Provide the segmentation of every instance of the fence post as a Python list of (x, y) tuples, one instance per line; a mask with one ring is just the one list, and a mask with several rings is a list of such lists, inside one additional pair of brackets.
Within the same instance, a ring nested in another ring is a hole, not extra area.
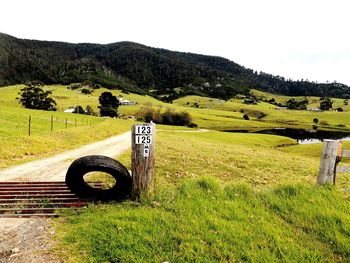
[(68, 124), (67, 121), (67, 117), (65, 120), (65, 128), (67, 129)]
[(132, 180), (132, 191), (131, 198), (134, 200), (139, 199), (142, 193), (147, 193), (148, 189), (153, 182), (154, 169), (155, 157), (155, 138), (156, 128), (154, 122), (149, 124), (133, 125), (132, 128), (131, 142), (132, 146), (131, 162)]
[(51, 133), (53, 130), (53, 115), (51, 115)]
[(29, 115), (28, 122), (28, 136), (31, 136), (31, 115)]
[(337, 159), (337, 153), (338, 149), (341, 144), (340, 141), (326, 141), (323, 146), (323, 150), (322, 151), (320, 164), (319, 171), (317, 179), (317, 183), (321, 185), (326, 184), (335, 184), (336, 167)]

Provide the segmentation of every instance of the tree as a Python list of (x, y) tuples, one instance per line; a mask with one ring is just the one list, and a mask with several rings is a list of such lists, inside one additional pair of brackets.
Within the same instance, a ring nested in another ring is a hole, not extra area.
[(328, 97), (324, 97), (320, 99), (320, 109), (323, 110), (328, 110), (332, 108), (333, 101)]
[(119, 102), (116, 96), (112, 95), (112, 93), (110, 92), (104, 92), (100, 95), (99, 100), (100, 106), (97, 107), (100, 109), (100, 115), (102, 116), (117, 117), (118, 113)]
[(248, 115), (244, 114), (243, 117), (244, 120), (250, 120), (250, 119)]
[(73, 112), (71, 113), (84, 114), (86, 113), (82, 106), (79, 105), (75, 107)]
[(53, 93), (50, 91), (45, 91), (42, 89), (38, 87), (33, 85), (29, 85), (24, 88), (22, 88), (18, 94), (22, 97), (18, 98), (20, 104), (26, 108), (33, 109), (46, 110), (55, 111), (56, 109), (55, 105), (57, 105), (54, 99), (48, 96)]
[(86, 114), (89, 115), (95, 116), (96, 114), (92, 107), (88, 105), (87, 104), (85, 111)]
[(93, 94), (92, 93), (92, 91), (90, 89), (86, 88), (82, 88), (81, 93), (87, 95)]
[(337, 110), (335, 111), (339, 112), (343, 112), (344, 110), (340, 107), (339, 107), (335, 109)]
[(307, 105), (309, 101), (305, 98), (301, 101), (297, 101), (293, 98), (292, 98), (287, 101), (286, 105), (288, 109), (301, 110), (305, 110), (307, 109)]

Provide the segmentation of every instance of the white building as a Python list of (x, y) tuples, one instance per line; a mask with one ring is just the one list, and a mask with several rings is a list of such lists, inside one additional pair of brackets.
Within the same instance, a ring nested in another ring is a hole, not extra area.
[(64, 110), (64, 113), (73, 113), (75, 110), (76, 106), (70, 106), (68, 109)]
[(120, 105), (135, 105), (136, 103), (137, 102), (126, 100), (125, 100), (120, 96), (119, 95), (117, 99), (118, 99)]

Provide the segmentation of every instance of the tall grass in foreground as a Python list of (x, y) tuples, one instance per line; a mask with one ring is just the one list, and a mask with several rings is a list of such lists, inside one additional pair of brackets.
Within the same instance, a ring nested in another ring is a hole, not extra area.
[(88, 209), (72, 212), (68, 217), (56, 221), (65, 223), (57, 226), (63, 242), (61, 246), (68, 262), (243, 262), (349, 262), (350, 250), (349, 240), (350, 230), (349, 201), (344, 199), (335, 189), (300, 185), (284, 185), (260, 192), (254, 191), (250, 186), (243, 184), (222, 184), (219, 180), (211, 177), (184, 180), (177, 188), (162, 188), (156, 197), (143, 199), (141, 203), (126, 202), (121, 204), (99, 205), (91, 205)]
[[(317, 145), (305, 147), (298, 145), (292, 146), (291, 151), (277, 146), (295, 142), (285, 137), (255, 134), (235, 134), (215, 132), (182, 132), (178, 130), (166, 131), (157, 131), (155, 191), (151, 197), (145, 197), (139, 202), (126, 202), (119, 204), (94, 204), (83, 210), (72, 211), (56, 221), (60, 246), (58, 254), (69, 262), (268, 262), (350, 262), (350, 249), (347, 244), (350, 240), (350, 203), (345, 194), (336, 188), (319, 187), (315, 185), (321, 147)], [(124, 165), (130, 166), (130, 152), (118, 158)], [(344, 180), (337, 187), (349, 186), (349, 180)]]

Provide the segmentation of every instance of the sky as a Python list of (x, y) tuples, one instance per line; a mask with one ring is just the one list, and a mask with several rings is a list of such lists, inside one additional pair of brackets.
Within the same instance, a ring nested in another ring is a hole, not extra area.
[(154, 47), (224, 57), (248, 68), (296, 80), (305, 79), (318, 82), (335, 81), (350, 85), (350, 1), (346, 0), (204, 0), (6, 0), (0, 0), (0, 32), (20, 38), (78, 43), (86, 42), (103, 44), (124, 41), (131, 41)]

